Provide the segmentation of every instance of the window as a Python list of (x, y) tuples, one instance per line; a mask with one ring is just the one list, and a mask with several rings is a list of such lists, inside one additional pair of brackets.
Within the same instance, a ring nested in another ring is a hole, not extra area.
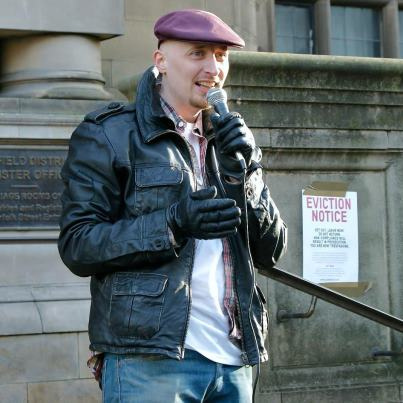
[(308, 5), (276, 4), (275, 9), (276, 31), (276, 51), (280, 52), (299, 53), (305, 53), (309, 54), (313, 53), (313, 39), (312, 16), (312, 7)]
[(381, 53), (380, 46), (380, 18), (378, 10), (369, 8), (335, 6), (331, 6), (331, 53), (334, 55), (347, 55), (358, 56), (379, 57)]

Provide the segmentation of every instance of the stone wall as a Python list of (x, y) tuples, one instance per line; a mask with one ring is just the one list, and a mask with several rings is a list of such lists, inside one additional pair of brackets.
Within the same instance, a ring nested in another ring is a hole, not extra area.
[[(48, 195), (59, 195), (61, 184), (57, 174), (67, 151), (68, 140), (74, 128), (82, 119), (84, 113), (100, 106), (104, 101), (8, 98), (0, 98), (0, 170), (2, 177), (0, 184), (0, 389), (0, 403), (20, 403), (93, 402), (100, 401), (100, 391), (86, 366), (89, 354), (87, 329), (90, 299), (88, 280), (73, 275), (62, 263), (57, 250), (58, 224), (52, 213), (41, 213), (49, 207), (57, 209), (60, 203), (57, 199), (48, 205)], [(6, 179), (6, 172), (15, 171), (14, 179)], [(45, 181), (36, 178), (45, 176), (52, 178)]]
[[(349, 190), (357, 192), (359, 237), (359, 281), (370, 281), (373, 287), (357, 300), (398, 317), (403, 317), (403, 278), (402, 263), (403, 219), (400, 213), (403, 196), (403, 116), (402, 112), (403, 92), (403, 62), (399, 60), (277, 54), (246, 52), (234, 52), (231, 56), (231, 69), (227, 87), (230, 109), (240, 112), (252, 129), (263, 151), (263, 165), (265, 178), (289, 228), (289, 251), (279, 266), (302, 277), (302, 225), (301, 190), (315, 181), (346, 182)], [(402, 353), (403, 337), (401, 333), (319, 300), (314, 315), (308, 319), (295, 319), (277, 322), (277, 311), (306, 312), (310, 303), (310, 296), (260, 276), (258, 280), (268, 296), (271, 324), (268, 345), (270, 353), (270, 363), (263, 365), (259, 389), (259, 401), (290, 403), (299, 402), (398, 402), (403, 400), (403, 356), (372, 356), (375, 350)]]

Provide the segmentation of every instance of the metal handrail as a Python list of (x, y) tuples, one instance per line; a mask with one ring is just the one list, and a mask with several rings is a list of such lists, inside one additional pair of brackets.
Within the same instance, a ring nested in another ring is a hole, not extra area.
[(259, 270), (259, 273), (265, 276), (304, 292), (330, 303), (384, 325), (388, 327), (403, 333), (403, 320), (379, 310), (334, 291), (304, 279), (296, 275), (275, 267), (270, 270), (266, 271)]

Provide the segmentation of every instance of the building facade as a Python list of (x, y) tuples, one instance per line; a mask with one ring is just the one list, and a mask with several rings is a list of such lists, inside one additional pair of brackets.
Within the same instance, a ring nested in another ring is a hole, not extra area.
[[(315, 181), (343, 181), (358, 194), (360, 282), (372, 283), (372, 288), (356, 295), (359, 300), (398, 317), (403, 317), (402, 218), (400, 214), (403, 184), (402, 101), (403, 97), (400, 24), (403, 2), (395, 0), (340, 1), (208, 0), (101, 0), (71, 1), (40, 0), (36, 2), (0, 0), (0, 35), (1, 47), (0, 72), (0, 403), (88, 403), (101, 401), (101, 394), (86, 365), (88, 354), (87, 320), (90, 302), (88, 280), (72, 275), (60, 260), (57, 250), (59, 199), (61, 190), (60, 173), (71, 133), (86, 113), (113, 100), (123, 101), (134, 98), (135, 84), (143, 70), (151, 64), (156, 42), (153, 32), (154, 21), (162, 14), (178, 8), (199, 8), (214, 12), (240, 33), (247, 43), (245, 50), (232, 53), (231, 69), (227, 84), (230, 108), (242, 113), (262, 149), (264, 176), (289, 227), (289, 251), (282, 264), (286, 270), (302, 276), (301, 190)], [(400, 333), (323, 302), (318, 302), (314, 315), (308, 319), (280, 320), (279, 311), (302, 312), (309, 306), (310, 297), (259, 275), (259, 283), (267, 296), (271, 323), (268, 344), (271, 360), (262, 367), (257, 402), (403, 402), (403, 339)]]
[(247, 51), (281, 52), (307, 54), (399, 58), (403, 55), (403, 0), (249, 0), (245, 1), (235, 0), (222, 0), (218, 1), (202, 0), (166, 3), (161, 1), (154, 1), (147, 3), (131, 0), (127, 0), (125, 7), (125, 35), (102, 42), (103, 72), (107, 84), (116, 87), (123, 81), (142, 72), (144, 68), (152, 63), (151, 54), (157, 43), (152, 33), (153, 23), (162, 13), (182, 7), (200, 8), (214, 12), (226, 21), (245, 38)]
[(403, 2), (396, 0), (346, 0), (278, 1), (270, 0), (257, 3), (260, 26), (258, 44), (259, 50), (296, 53), (373, 57), (399, 58), (402, 53), (403, 33)]

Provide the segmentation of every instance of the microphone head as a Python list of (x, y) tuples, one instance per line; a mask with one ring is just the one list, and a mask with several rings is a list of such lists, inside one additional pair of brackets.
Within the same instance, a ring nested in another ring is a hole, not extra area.
[(227, 102), (227, 94), (225, 90), (221, 88), (217, 88), (213, 87), (215, 88), (210, 88), (207, 93), (207, 101), (210, 106), (215, 107), (215, 105), (222, 103), (226, 104)]

